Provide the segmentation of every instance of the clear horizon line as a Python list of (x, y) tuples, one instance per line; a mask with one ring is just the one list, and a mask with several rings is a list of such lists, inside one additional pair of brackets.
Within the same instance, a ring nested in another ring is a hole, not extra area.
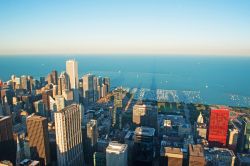
[(189, 53), (185, 54), (173, 53), (135, 53), (11, 53), (1, 54), (0, 52), (0, 57), (5, 57), (9, 56), (13, 57), (18, 56), (52, 56), (50, 55), (57, 56), (70, 56), (68, 57), (77, 56), (188, 56), (205, 57), (250, 57), (250, 54), (211, 54), (204, 54), (192, 53), (194, 54)]

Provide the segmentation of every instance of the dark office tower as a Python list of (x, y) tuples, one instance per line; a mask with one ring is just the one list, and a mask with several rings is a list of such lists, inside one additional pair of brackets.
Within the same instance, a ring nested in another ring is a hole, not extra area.
[(41, 86), (44, 86), (46, 84), (45, 77), (40, 77), (40, 82)]
[(157, 108), (151, 105), (147, 105), (143, 104), (144, 105), (139, 104), (135, 104), (133, 108), (133, 123), (137, 126), (145, 126), (155, 128), (157, 134), (158, 124), (157, 119), (158, 115)]
[(16, 149), (15, 142), (13, 137), (12, 126), (12, 118), (9, 116), (0, 116), (0, 161), (3, 160), (8, 160), (12, 162), (13, 163), (15, 163), (16, 159)]
[(51, 74), (52, 78), (52, 83), (55, 85), (59, 84), (58, 83), (58, 75), (56, 70), (53, 70)]
[(191, 145), (190, 143), (189, 148), (189, 166), (205, 166), (205, 161), (204, 150), (202, 146), (202, 145), (199, 144), (195, 145)]
[(29, 82), (28, 88), (30, 91), (34, 90), (36, 88), (35, 85), (35, 81), (33, 77), (32, 76), (28, 76), (28, 84)]
[(162, 154), (163, 159), (163, 163), (162, 163), (163, 165), (174, 166), (182, 166), (183, 164), (183, 153), (181, 149), (180, 148), (166, 147), (164, 149), (164, 154)]
[(106, 77), (104, 77), (103, 80), (103, 84), (107, 86), (107, 93), (111, 92), (110, 91), (110, 78)]
[(103, 78), (99, 76), (100, 77), (96, 77), (96, 83), (97, 81), (96, 85), (97, 83), (96, 91), (98, 92), (96, 92), (98, 96), (98, 100), (99, 99), (103, 97), (102, 94), (102, 90)]
[(84, 75), (82, 79), (83, 81), (83, 94), (84, 100), (88, 103), (94, 102), (95, 97), (94, 96), (94, 75), (90, 74), (85, 74), (87, 75)]
[(245, 117), (241, 120), (241, 124), (242, 124), (240, 133), (239, 142), (238, 150), (241, 152), (249, 153), (250, 151), (250, 122), (249, 118)]
[(95, 152), (93, 156), (93, 165), (96, 166), (106, 166), (106, 154), (103, 152)]
[(115, 107), (110, 109), (111, 113), (112, 127), (122, 129), (122, 112), (121, 108), (117, 108)]
[(47, 111), (50, 110), (50, 96), (51, 96), (53, 95), (49, 92), (51, 91), (44, 91), (42, 94), (42, 100), (45, 106), (45, 110)]
[(229, 110), (227, 109), (212, 109), (210, 112), (209, 125), (208, 136), (209, 146), (213, 147), (214, 146), (221, 147), (226, 146), (227, 136), (228, 129), (229, 115)]
[(50, 149), (49, 144), (48, 127), (48, 123), (47, 119), (41, 116), (33, 115), (32, 115), (28, 117), (26, 122), (27, 124), (27, 131), (29, 140), (29, 144), (32, 157), (32, 159), (39, 160), (42, 165), (46, 165), (50, 163)]
[(58, 71), (54, 70), (52, 72), (48, 74), (47, 78), (48, 84), (50, 84), (57, 85), (58, 83), (58, 77), (57, 72)]
[(142, 126), (143, 127), (138, 127), (135, 129), (134, 146), (134, 164), (137, 165), (152, 165), (155, 155), (155, 149), (154, 145), (155, 143), (154, 139), (155, 135), (155, 129), (153, 128), (144, 127)]
[(123, 89), (121, 88), (119, 88), (115, 90), (114, 93), (114, 107), (118, 108), (122, 108), (123, 93)]
[(93, 80), (93, 84), (94, 96), (94, 101), (97, 101), (99, 99), (98, 86), (98, 77), (94, 76)]

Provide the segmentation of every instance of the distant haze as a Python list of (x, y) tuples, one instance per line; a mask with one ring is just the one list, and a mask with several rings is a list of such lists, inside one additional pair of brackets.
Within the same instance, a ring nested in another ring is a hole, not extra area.
[(75, 1), (57, 0), (53, 1), (47, 0), (15, 0), (9, 1), (0, 1), (0, 55), (21, 54), (99, 54), (146, 54), (151, 55), (155, 54), (170, 55), (176, 54), (203, 55), (250, 55), (250, 1), (244, 0), (153, 0), (91, 0), (87, 1), (73, 0)]

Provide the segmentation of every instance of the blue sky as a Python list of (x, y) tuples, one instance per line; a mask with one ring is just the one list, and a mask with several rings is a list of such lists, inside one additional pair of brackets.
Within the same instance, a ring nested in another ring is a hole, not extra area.
[(250, 55), (250, 0), (87, 0), (70, 0), (66, 1), (62, 0), (0, 0), (0, 54), (4, 55), (9, 54), (167, 54), (220, 55)]

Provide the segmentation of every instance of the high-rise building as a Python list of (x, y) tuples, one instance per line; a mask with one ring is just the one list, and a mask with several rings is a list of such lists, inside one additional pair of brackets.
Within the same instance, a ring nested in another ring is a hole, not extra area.
[(120, 166), (127, 166), (127, 145), (125, 144), (121, 144), (117, 142), (110, 142), (108, 147), (106, 149), (106, 166), (115, 166), (113, 165)]
[(163, 158), (162, 164), (164, 165), (173, 166), (182, 166), (183, 164), (183, 153), (181, 148), (167, 147), (164, 148), (164, 152), (165, 153), (161, 154)]
[(189, 166), (205, 166), (205, 159), (204, 150), (202, 146), (202, 145), (199, 144), (195, 145), (191, 145), (190, 143), (189, 148)]
[(195, 131), (195, 136), (197, 139), (198, 140), (202, 139), (206, 139), (207, 133), (207, 126), (205, 122), (204, 124), (204, 119), (200, 111), (199, 117), (198, 115), (197, 121), (194, 125)]
[(82, 79), (83, 81), (83, 96), (85, 100), (87, 103), (92, 102), (94, 102), (95, 97), (94, 96), (95, 92), (94, 94), (94, 75), (90, 74), (85, 74), (87, 75), (84, 75)]
[(147, 127), (141, 126), (143, 127), (138, 127), (135, 129), (134, 144), (134, 159), (135, 165), (152, 165), (155, 157), (155, 145), (154, 147), (155, 141), (155, 130), (156, 129)]
[(32, 159), (34, 159), (39, 160), (42, 165), (48, 165), (50, 162), (50, 151), (49, 142), (48, 127), (48, 123), (47, 119), (41, 116), (33, 115), (32, 115), (27, 118), (27, 129), (29, 141), (30, 150), (31, 150)]
[(106, 154), (103, 152), (95, 152), (93, 156), (93, 165), (96, 166), (106, 166)]
[(66, 72), (62, 72), (59, 77), (58, 80), (58, 95), (62, 95), (63, 93), (63, 91), (71, 89), (70, 88), (70, 82), (68, 74)]
[(53, 92), (53, 95), (52, 95), (54, 99), (57, 94), (58, 96), (58, 85), (53, 85), (53, 90), (52, 88)]
[(233, 150), (235, 153), (238, 144), (239, 132), (240, 131), (236, 125), (232, 122), (231, 123), (229, 126), (228, 135), (228, 140), (227, 145), (228, 149)]
[(121, 88), (119, 88), (115, 90), (114, 93), (114, 107), (118, 108), (122, 108), (123, 93), (123, 89)]
[(245, 117), (244, 117), (241, 122), (241, 130), (239, 134), (239, 143), (238, 150), (241, 152), (249, 153), (250, 151), (250, 122), (249, 118)]
[(204, 152), (206, 160), (206, 165), (210, 166), (233, 166), (235, 165), (235, 161), (236, 157), (233, 151), (226, 148), (215, 148), (217, 147), (211, 148), (206, 148), (205, 146), (204, 151)]
[(157, 132), (158, 126), (158, 120), (157, 122), (158, 113), (157, 108), (151, 105), (147, 105), (143, 104), (144, 105), (139, 104), (135, 104), (133, 108), (133, 123), (137, 126), (145, 126), (154, 128)]
[(110, 108), (111, 117), (112, 123), (112, 127), (122, 129), (122, 112), (121, 108), (111, 107)]
[(237, 160), (236, 165), (239, 166), (249, 166), (250, 164), (250, 154), (244, 154), (246, 153), (240, 154), (242, 153), (237, 153), (237, 158), (236, 162)]
[(57, 111), (62, 110), (65, 106), (65, 100), (63, 96), (61, 95), (57, 95), (55, 98), (56, 108), (57, 106)]
[(210, 112), (209, 124), (208, 137), (209, 145), (212, 146), (216, 146), (220, 147), (222, 146), (226, 146), (227, 141), (227, 137), (229, 118), (229, 110), (227, 109), (212, 109)]
[(74, 104), (72, 104), (59, 111), (55, 112), (55, 129), (56, 133), (57, 153), (57, 159), (58, 165), (63, 166), (68, 166), (83, 165), (83, 151), (82, 142), (81, 121), (81, 114), (78, 105)]
[(66, 62), (66, 73), (68, 74), (70, 81), (70, 88), (73, 89), (78, 89), (78, 65), (77, 61), (73, 60), (69, 60), (67, 61)]
[(91, 119), (87, 124), (87, 139), (89, 140), (89, 144), (93, 147), (96, 145), (98, 136), (97, 120)]
[(55, 85), (59, 84), (58, 83), (58, 75), (56, 70), (53, 70), (51, 73), (52, 81), (51, 82)]
[(89, 153), (86, 156), (88, 157), (85, 159), (87, 163), (92, 163), (93, 161), (93, 154), (96, 148), (98, 135), (97, 120), (91, 119), (87, 124), (87, 131), (86, 144), (87, 142), (86, 151)]
[(15, 142), (13, 137), (12, 124), (12, 120), (11, 116), (0, 116), (0, 161), (3, 160), (8, 160), (15, 164), (16, 160), (16, 149)]
[(103, 84), (107, 86), (106, 92), (109, 93), (110, 91), (110, 78), (108, 77), (104, 77), (103, 80)]
[(34, 103), (35, 112), (42, 116), (46, 116), (45, 108), (45, 104), (44, 106), (43, 100), (39, 100), (35, 102)]
[(21, 80), (21, 85), (22, 89), (26, 89), (27, 91), (28, 87), (28, 81), (27, 76), (23, 75), (22, 77), (21, 75), (21, 78), (20, 82)]

